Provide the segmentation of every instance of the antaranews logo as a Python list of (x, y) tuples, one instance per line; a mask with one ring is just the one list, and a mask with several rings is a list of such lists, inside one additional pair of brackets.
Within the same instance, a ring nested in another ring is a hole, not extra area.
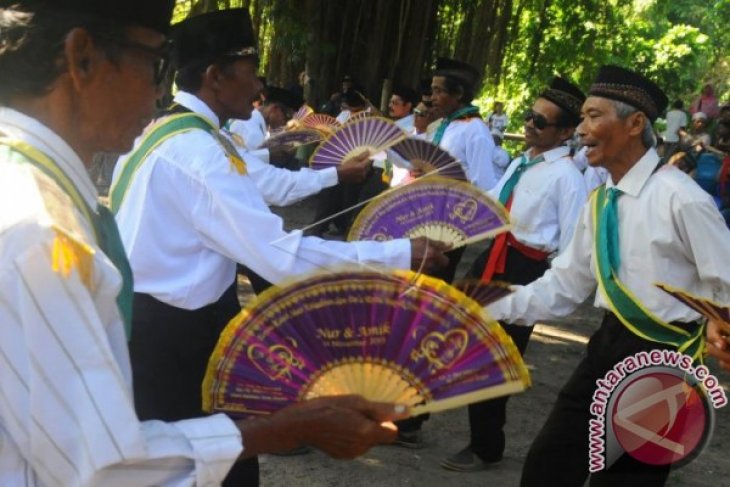
[(725, 406), (728, 402), (725, 392), (717, 380), (704, 365), (694, 367), (691, 357), (672, 350), (652, 350), (627, 357), (607, 372), (602, 379), (597, 380), (590, 411), (593, 417), (589, 422), (589, 471), (593, 473), (608, 468), (625, 453), (646, 464), (682, 466), (695, 458), (709, 442), (714, 428), (714, 409)]

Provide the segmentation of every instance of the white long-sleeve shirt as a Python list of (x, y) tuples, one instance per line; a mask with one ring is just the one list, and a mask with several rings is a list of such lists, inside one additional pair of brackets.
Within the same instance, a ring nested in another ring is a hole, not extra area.
[[(266, 140), (268, 132), (267, 124), (259, 109), (253, 109), (249, 119), (245, 120), (236, 119), (231, 121), (228, 128), (231, 132), (237, 135), (242, 141), (245, 146), (246, 150), (253, 151), (259, 148), (262, 143)], [(185, 95), (182, 96), (184, 100)]]
[(501, 146), (495, 146), (493, 153), (493, 162), (495, 178), (499, 181), (504, 175), (511, 162), (509, 155)]
[[(34, 167), (10, 161), (4, 151), (0, 160), (0, 390), (0, 483), (3, 487), (48, 486), (83, 486), (118, 487), (159, 485), (174, 486), (219, 485), (242, 450), (241, 437), (234, 423), (223, 415), (171, 423), (137, 420), (132, 399), (131, 376), (125, 333), (115, 300), (121, 286), (121, 275), (95, 243), (92, 228), (55, 183)], [(13, 139), (24, 141), (52, 158), (73, 182), (92, 209), (96, 207), (96, 192), (81, 161), (69, 146), (47, 127), (13, 110), (0, 107), (0, 131)], [(52, 268), (52, 249), (56, 234), (54, 225), (74, 227), (80, 238), (93, 248), (93, 272), (89, 289), (82, 282), (75, 270), (67, 277)]]
[[(494, 172), (493, 159), (494, 141), (487, 125), (479, 118), (454, 120), (448, 125), (441, 140), (439, 146), (450, 153), (453, 157), (460, 161), (470, 182), (484, 190), (488, 190), (495, 186), (497, 179)], [(429, 140), (433, 140), (433, 134), (429, 134)]]
[[(205, 131), (193, 130), (167, 139), (149, 154), (138, 170), (117, 216), (121, 236), (128, 254), (135, 280), (135, 292), (148, 294), (163, 302), (182, 309), (196, 309), (217, 301), (234, 280), (237, 262), (243, 264), (268, 281), (277, 284), (303, 274), (351, 265), (375, 264), (405, 269), (410, 267), (410, 241), (403, 239), (386, 242), (338, 242), (303, 236), (302, 231), (284, 232), (282, 219), (270, 211), (250, 176), (240, 174), (234, 169), (217, 140)], [(203, 101), (188, 93), (179, 92), (175, 99), (178, 103), (218, 124), (218, 117)], [(117, 164), (115, 178), (123, 165)]]
[(280, 206), (287, 206), (295, 203), (307, 197), (318, 193), (324, 189), (338, 184), (337, 168), (333, 167), (320, 170), (305, 168), (295, 171), (277, 167), (263, 161), (253, 153), (240, 148), (240, 154), (246, 163), (248, 174), (252, 179), (267, 205)]
[[(647, 309), (666, 322), (676, 321), (689, 322), (700, 318), (697, 313), (656, 287), (654, 283), (661, 282), (722, 303), (730, 303), (730, 232), (711, 198), (690, 177), (673, 167), (665, 167), (652, 174), (659, 160), (656, 150), (650, 149), (615, 186), (623, 192), (618, 200), (619, 243), (621, 262), (618, 277)], [(570, 245), (552, 262), (551, 269), (541, 278), (527, 286), (518, 287), (516, 292), (488, 307), (494, 319), (503, 319), (511, 323), (532, 325), (535, 321), (554, 319), (568, 315), (596, 289), (596, 261), (594, 253), (594, 228), (590, 204), (585, 204)], [(605, 297), (598, 291), (594, 301), (596, 307), (610, 309)], [(614, 186), (609, 176), (607, 188)]]
[[(523, 173), (513, 191), (513, 202), (510, 210), (511, 232), (518, 241), (528, 246), (551, 254), (565, 249), (569, 243), (587, 196), (582, 176), (569, 157), (569, 147), (562, 146), (542, 153), (544, 161), (536, 164)], [(489, 193), (497, 200), (504, 185), (522, 161), (522, 155), (513, 160), (502, 178)]]
[(242, 153), (247, 165), (248, 173), (267, 204), (277, 206), (287, 206), (295, 203), (309, 196), (319, 193), (324, 189), (338, 184), (337, 168), (333, 167), (320, 170), (315, 170), (307, 168), (302, 168), (296, 171), (276, 167), (266, 163), (255, 157)]

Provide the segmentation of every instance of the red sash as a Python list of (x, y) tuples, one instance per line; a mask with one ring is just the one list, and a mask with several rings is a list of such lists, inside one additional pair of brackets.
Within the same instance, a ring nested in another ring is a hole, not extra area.
[[(503, 274), (505, 270), (507, 251), (509, 245), (530, 259), (537, 261), (544, 261), (551, 254), (528, 246), (518, 241), (510, 231), (499, 235), (495, 238), (487, 263), (481, 278), (481, 282), (489, 282), (495, 274)], [(511, 195), (505, 206), (505, 207), (510, 212), (513, 199)]]

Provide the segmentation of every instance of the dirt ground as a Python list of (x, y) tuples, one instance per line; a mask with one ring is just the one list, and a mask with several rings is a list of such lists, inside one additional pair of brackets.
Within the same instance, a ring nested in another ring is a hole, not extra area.
[[(263, 487), (374, 487), (397, 487), (414, 486), (425, 487), (458, 486), (518, 486), (523, 461), (532, 440), (543, 423), (561, 387), (582, 356), (588, 338), (597, 328), (602, 315), (587, 302), (571, 316), (558, 323), (536, 325), (525, 359), (532, 375), (533, 388), (510, 399), (508, 412), (507, 445), (504, 461), (490, 470), (474, 473), (455, 473), (444, 470), (439, 465), (440, 459), (463, 448), (468, 443), (468, 427), (466, 411), (461, 409), (433, 415), (423, 428), (426, 447), (420, 450), (410, 450), (393, 446), (378, 447), (359, 459), (352, 461), (335, 461), (318, 452), (294, 457), (263, 456), (261, 460), (262, 482)], [(716, 425), (713, 437), (707, 449), (693, 462), (673, 472), (667, 485), (672, 486), (730, 486), (730, 406), (716, 411)], [(307, 200), (297, 205), (276, 211), (284, 217), (288, 228), (301, 228), (312, 221), (313, 201)], [(726, 391), (730, 388), (730, 375), (718, 371), (711, 361), (711, 371), (717, 375)], [(460, 275), (477, 255), (478, 249), (468, 249), (462, 261)], [(249, 296), (244, 284), (241, 297), (244, 302)]]

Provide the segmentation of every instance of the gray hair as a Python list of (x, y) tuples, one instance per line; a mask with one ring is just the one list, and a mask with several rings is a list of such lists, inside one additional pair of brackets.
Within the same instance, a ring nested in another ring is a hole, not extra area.
[[(645, 123), (641, 138), (643, 146), (647, 149), (656, 147), (657, 141), (652, 124), (646, 115), (642, 113), (645, 119)], [(624, 102), (616, 100), (610, 100), (614, 107), (617, 115), (619, 119), (624, 120), (630, 115), (639, 111), (638, 109)]]

